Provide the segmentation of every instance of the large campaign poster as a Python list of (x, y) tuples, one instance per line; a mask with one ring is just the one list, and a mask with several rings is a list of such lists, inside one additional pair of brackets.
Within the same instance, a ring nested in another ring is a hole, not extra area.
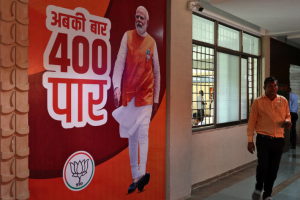
[[(30, 107), (29, 118), (30, 135), (29, 140), (30, 153), (29, 160), (30, 177), (29, 182), (30, 200), (91, 199), (165, 199), (165, 153), (166, 101), (166, 1), (158, 0), (134, 0), (130, 1), (122, 0), (29, 0), (29, 63), (29, 103)], [(133, 179), (138, 180), (137, 184), (132, 185)]]

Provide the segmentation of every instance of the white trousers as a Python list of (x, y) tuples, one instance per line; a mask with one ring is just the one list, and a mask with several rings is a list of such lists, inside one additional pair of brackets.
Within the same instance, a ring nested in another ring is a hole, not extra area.
[[(150, 121), (152, 110), (152, 105), (147, 105), (139, 107), (135, 107), (135, 96), (128, 104), (126, 107), (122, 106), (116, 109), (112, 114), (113, 116), (120, 125), (120, 138), (128, 138), (129, 146), (129, 150), (130, 160), (132, 175), (133, 179), (145, 174), (146, 170), (147, 157), (148, 151), (148, 134)], [(140, 163), (138, 166), (138, 154)]]
[[(132, 178), (134, 179), (146, 173), (146, 168), (148, 149), (148, 136), (149, 124), (144, 124), (139, 126), (132, 136), (129, 136), (128, 141), (129, 139), (129, 151), (131, 168), (132, 174)], [(139, 148), (139, 158), (140, 163), (138, 166), (138, 146)]]

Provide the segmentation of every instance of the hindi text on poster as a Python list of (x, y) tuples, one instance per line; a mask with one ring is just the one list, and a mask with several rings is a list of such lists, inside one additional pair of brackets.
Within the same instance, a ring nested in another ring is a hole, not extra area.
[(43, 76), (43, 85), (47, 90), (47, 106), (49, 114), (53, 119), (61, 121), (63, 128), (83, 127), (88, 123), (94, 126), (99, 126), (107, 123), (107, 112), (104, 108), (107, 100), (107, 92), (110, 87), (111, 81), (109, 75), (111, 68), (111, 48), (109, 40), (111, 24), (109, 19), (104, 18), (92, 15), (84, 8), (78, 8), (71, 10), (51, 5), (47, 6), (47, 12), (46, 27), (53, 32), (44, 53), (44, 66), (47, 71)]

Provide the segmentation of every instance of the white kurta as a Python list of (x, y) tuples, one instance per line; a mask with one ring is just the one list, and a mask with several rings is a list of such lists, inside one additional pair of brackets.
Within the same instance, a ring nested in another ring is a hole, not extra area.
[(197, 109), (204, 109), (204, 105), (201, 103), (205, 100), (203, 100), (203, 97), (200, 93), (197, 98), (197, 102), (198, 100), (197, 105)]
[(112, 114), (113, 116), (120, 125), (120, 137), (123, 138), (128, 138), (130, 135), (131, 137), (140, 125), (149, 124), (152, 112), (152, 105), (148, 105), (139, 107), (135, 107), (135, 97), (127, 104), (126, 108), (125, 106), (121, 106), (115, 110), (114, 110)]

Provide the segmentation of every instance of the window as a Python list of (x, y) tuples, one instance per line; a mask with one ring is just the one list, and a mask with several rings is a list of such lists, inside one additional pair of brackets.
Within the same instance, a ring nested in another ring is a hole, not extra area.
[(201, 17), (194, 15), (193, 16), (193, 20), (192, 24), (193, 28), (193, 32), (192, 39), (204, 42), (211, 44), (214, 44), (214, 22), (211, 21)]
[(258, 87), (257, 83), (258, 79), (257, 66), (257, 60), (258, 59), (249, 57), (248, 60), (248, 82), (249, 90), (248, 94), (249, 104), (249, 110), (248, 114), (250, 117), (251, 107), (253, 102), (255, 98), (257, 98), (258, 91)]
[(259, 54), (259, 38), (252, 36), (246, 33), (243, 33), (243, 52), (245, 53), (252, 54), (258, 56)]
[(248, 97), (247, 92), (247, 59), (243, 58), (241, 58), (241, 120), (246, 120), (247, 118), (247, 101)]
[(228, 122), (239, 121), (239, 57), (232, 55), (219, 52), (217, 54), (218, 59), (217, 64), (217, 87), (218, 85), (217, 92), (217, 123), (219, 124)]
[(194, 128), (211, 128), (247, 122), (251, 109), (252, 102), (260, 93), (259, 89), (260, 87), (259, 64), (261, 59), (259, 55), (259, 45), (260, 38), (244, 32), (235, 28), (231, 28), (225, 24), (218, 24), (220, 23), (195, 14), (193, 16), (193, 56), (192, 77), (193, 81), (192, 90), (192, 123)]
[(239, 37), (240, 32), (236, 30), (230, 28), (219, 24), (218, 33), (218, 44), (219, 46), (234, 50), (238, 51), (239, 50), (239, 46), (240, 36)]
[(212, 48), (202, 46), (194, 44), (193, 47), (193, 77), (192, 96), (193, 94), (192, 101), (192, 115), (194, 120), (193, 124), (198, 125), (213, 125), (214, 107), (214, 101), (213, 103), (214, 97), (214, 49)]

